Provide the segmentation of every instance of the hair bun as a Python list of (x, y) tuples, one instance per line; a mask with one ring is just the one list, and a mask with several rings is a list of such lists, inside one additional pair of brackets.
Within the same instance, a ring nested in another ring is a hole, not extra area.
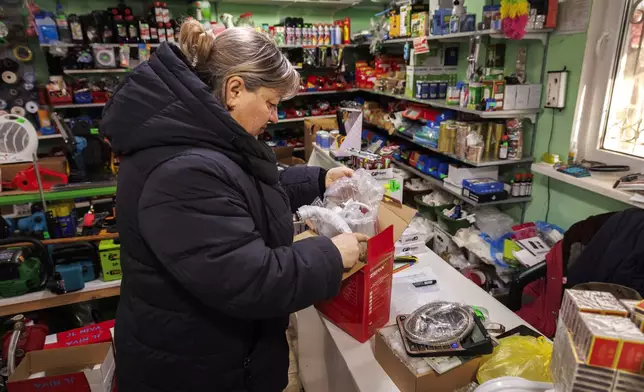
[(179, 36), (179, 46), (183, 53), (187, 55), (189, 61), (192, 63), (193, 67), (199, 64), (207, 63), (213, 52), (214, 36), (206, 31), (201, 23), (193, 18), (188, 18), (181, 25)]

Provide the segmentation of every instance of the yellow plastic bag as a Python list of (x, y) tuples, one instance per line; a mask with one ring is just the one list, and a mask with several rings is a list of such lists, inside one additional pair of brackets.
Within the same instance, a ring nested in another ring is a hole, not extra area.
[(505, 376), (512, 376), (521, 377), (528, 380), (542, 382), (552, 382), (550, 367), (552, 352), (552, 343), (543, 337), (536, 338), (529, 336), (512, 336), (501, 339), (499, 345), (495, 347), (493, 353), (483, 358), (477, 374), (477, 379), (480, 384), (492, 379)]

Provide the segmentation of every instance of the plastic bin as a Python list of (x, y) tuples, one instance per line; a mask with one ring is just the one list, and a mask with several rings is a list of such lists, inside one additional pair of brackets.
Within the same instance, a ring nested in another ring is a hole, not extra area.
[(456, 220), (448, 217), (441, 213), (437, 213), (438, 221), (440, 226), (451, 235), (455, 235), (458, 230), (468, 228), (474, 225), (467, 220), (468, 219)]

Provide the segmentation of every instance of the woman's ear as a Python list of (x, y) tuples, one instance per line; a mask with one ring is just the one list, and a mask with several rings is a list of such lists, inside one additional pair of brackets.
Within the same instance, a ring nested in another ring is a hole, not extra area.
[(233, 76), (227, 80), (225, 88), (225, 93), (226, 105), (229, 111), (232, 111), (239, 103), (244, 92), (246, 91), (244, 82), (242, 78), (238, 76)]

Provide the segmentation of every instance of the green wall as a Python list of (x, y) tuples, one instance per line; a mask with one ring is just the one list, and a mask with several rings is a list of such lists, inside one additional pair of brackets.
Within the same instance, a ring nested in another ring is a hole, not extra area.
[[(548, 152), (548, 142), (552, 131), (552, 138), (550, 151), (559, 155), (563, 160), (567, 159), (582, 67), (586, 42), (586, 33), (580, 33), (572, 35), (552, 36), (549, 43), (546, 64), (546, 71), (562, 70), (565, 66), (569, 71), (569, 81), (565, 109), (554, 112), (554, 128), (553, 126), (553, 109), (545, 109), (539, 119), (536, 134), (535, 157), (539, 162), (544, 152)], [(590, 216), (606, 212), (619, 210), (629, 207), (625, 204), (562, 182), (537, 174), (533, 188), (533, 200), (528, 207), (526, 215), (526, 221), (545, 220), (548, 203), (548, 187), (550, 191), (550, 209), (548, 221), (567, 229), (573, 224)]]

